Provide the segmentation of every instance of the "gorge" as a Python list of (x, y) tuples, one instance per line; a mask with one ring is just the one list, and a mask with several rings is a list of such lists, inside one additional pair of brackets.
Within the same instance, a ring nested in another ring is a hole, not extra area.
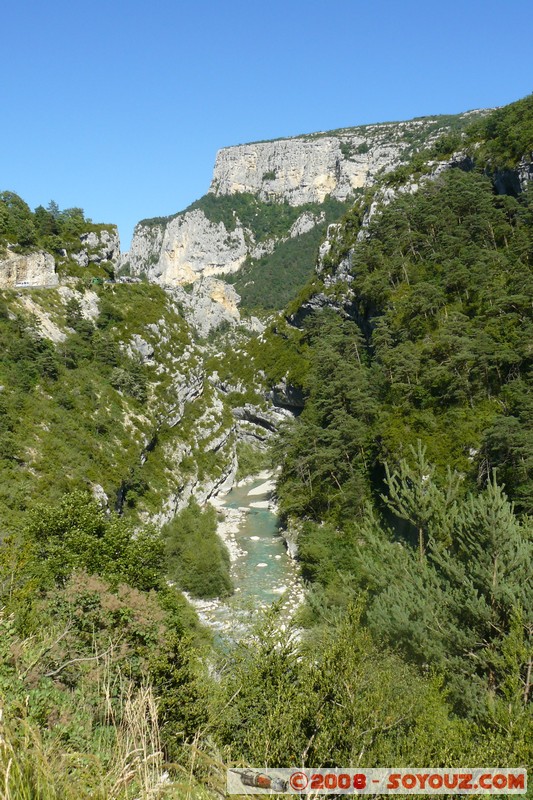
[[(68, 797), (68, 782), (93, 796), (140, 797), (141, 766), (130, 753), (142, 753), (153, 796), (164, 796), (163, 774), (171, 792), (197, 800), (219, 796), (226, 765), (376, 766), (421, 764), (527, 766), (532, 760), (533, 500), (532, 302), (533, 292), (533, 100), (531, 96), (501, 109), (369, 126), (225, 148), (219, 152), (209, 192), (182, 212), (138, 223), (129, 254), (120, 254), (115, 226), (91, 223), (80, 209), (30, 208), (13, 192), (0, 193), (0, 679), (0, 783), (12, 774), (39, 775), (47, 759), (55, 765), (55, 796)], [(135, 776), (123, 792), (110, 766), (120, 763)]]

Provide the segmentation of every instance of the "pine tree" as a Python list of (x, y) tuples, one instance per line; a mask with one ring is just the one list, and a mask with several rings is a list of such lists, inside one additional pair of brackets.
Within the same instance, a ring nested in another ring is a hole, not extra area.
[[(482, 675), (491, 696), (502, 692), (510, 678), (505, 666), (507, 659), (505, 655), (512, 640), (521, 640), (522, 663), (515, 664), (515, 677), (522, 685), (520, 692), (525, 702), (529, 701), (533, 652), (533, 577), (531, 573), (533, 558), (533, 531), (529, 522), (522, 523), (515, 515), (513, 507), (494, 478), (479, 496), (470, 495), (460, 508), (454, 528), (452, 545), (449, 549), (438, 545), (432, 548), (431, 558), (441, 577), (447, 595), (446, 600), (454, 622), (448, 629), (446, 637), (451, 660), (459, 657), (463, 661), (462, 672)], [(516, 628), (519, 619), (521, 632)]]
[[(481, 494), (454, 500), (452, 522), (446, 526), (447, 538), (430, 535), (425, 557), (416, 556), (414, 548), (381, 538), (381, 577), (375, 579), (379, 536), (367, 534), (368, 546), (360, 548), (361, 572), (374, 577), (368, 619), (374, 632), (421, 666), (434, 666), (444, 674), (457, 709), (472, 714), (484, 713), (497, 698), (513, 698), (513, 702), (527, 703), (531, 698), (533, 647), (533, 578), (531, 574), (533, 555), (533, 537), (530, 523), (519, 520), (500, 486), (493, 480)], [(395, 479), (390, 506), (414, 524), (418, 521), (429, 531), (442, 531), (443, 493), (433, 488), (421, 496), (419, 513), (414, 502), (420, 494), (420, 485), (410, 485), (414, 474), (404, 465), (403, 470)], [(420, 449), (420, 463), (427, 468)], [(429, 505), (428, 497), (435, 498), (434, 506)]]
[(383, 502), (398, 516), (412, 524), (417, 532), (420, 561), (424, 558), (429, 541), (448, 541), (457, 515), (457, 499), (460, 491), (461, 475), (448, 469), (446, 480), (442, 489), (437, 483), (435, 474), (436, 468), (426, 459), (426, 449), (419, 440), (416, 448), (410, 446), (411, 464), (405, 459), (401, 460), (398, 469), (392, 472), (386, 462), (385, 466), (388, 495), (382, 495)]

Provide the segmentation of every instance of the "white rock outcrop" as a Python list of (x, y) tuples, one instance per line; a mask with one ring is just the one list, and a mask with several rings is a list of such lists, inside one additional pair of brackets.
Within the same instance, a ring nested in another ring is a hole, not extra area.
[(248, 252), (243, 229), (240, 225), (230, 232), (222, 222), (216, 223), (209, 221), (202, 210), (196, 209), (173, 218), (166, 226), (146, 226), (141, 223), (135, 229), (132, 245), (127, 258), (132, 274), (145, 273), (149, 280), (167, 285), (178, 285), (191, 283), (201, 276), (205, 276), (235, 272), (242, 266)]
[(173, 290), (173, 297), (182, 307), (188, 322), (193, 326), (200, 336), (204, 337), (223, 323), (238, 324), (240, 320), (240, 314), (238, 308), (239, 296), (233, 287), (225, 282), (212, 277), (203, 277), (194, 283), (191, 292), (179, 287)]
[(309, 212), (305, 212), (298, 217), (298, 218), (292, 226), (289, 232), (289, 238), (295, 238), (313, 229), (318, 224), (324, 221), (325, 217), (324, 211), (317, 215)]
[(111, 263), (118, 264), (120, 260), (120, 241), (117, 227), (112, 226), (110, 229), (103, 229), (98, 232), (92, 231), (80, 234), (80, 241), (81, 249), (77, 252), (72, 253), (71, 256), (81, 267), (86, 267), (90, 263), (113, 262)]
[(438, 137), (446, 127), (445, 121), (437, 130), (432, 130), (439, 118), (425, 118), (406, 122), (371, 125), (325, 133), (242, 145), (221, 149), (217, 154), (210, 192), (216, 195), (228, 195), (245, 192), (257, 195), (263, 200), (285, 200), (295, 206), (313, 202), (322, 203), (327, 195), (344, 201), (357, 189), (371, 186), (379, 173), (390, 171), (407, 158), (416, 139), (422, 137), (426, 144)]
[(99, 314), (99, 296), (93, 291), (86, 290), (81, 292), (68, 286), (62, 286), (58, 289), (58, 293), (63, 303), (67, 306), (69, 300), (74, 299), (79, 302), (82, 316), (86, 319), (95, 322)]
[[(347, 200), (357, 190), (373, 185), (379, 175), (407, 161), (416, 147), (429, 144), (448, 128), (447, 118), (429, 117), (405, 122), (381, 124), (224, 148), (218, 152), (209, 192), (217, 197), (249, 192), (265, 202), (286, 202), (295, 207), (309, 203), (322, 203), (329, 196), (341, 201)], [(273, 251), (280, 242), (306, 233), (324, 220), (324, 214), (305, 210), (284, 235), (256, 241), (252, 232), (239, 221), (237, 208), (233, 211), (235, 224), (230, 231), (223, 223), (210, 221), (200, 208), (184, 212), (168, 219), (147, 220), (138, 224), (135, 229), (130, 252), (123, 257), (122, 266), (127, 267), (132, 276), (146, 275), (148, 280), (169, 286), (191, 283), (200, 277), (233, 273), (240, 269), (248, 256), (256, 260)]]
[(55, 262), (52, 255), (44, 251), (39, 251), (27, 254), (19, 254), (8, 251), (5, 255), (0, 258), (0, 288), (35, 287), (50, 287), (58, 285), (58, 277), (55, 271)]
[(22, 307), (38, 321), (40, 335), (55, 343), (59, 343), (65, 341), (67, 337), (65, 331), (61, 329), (51, 317), (51, 315), (44, 310), (39, 303), (35, 301), (30, 293), (21, 292), (19, 301)]

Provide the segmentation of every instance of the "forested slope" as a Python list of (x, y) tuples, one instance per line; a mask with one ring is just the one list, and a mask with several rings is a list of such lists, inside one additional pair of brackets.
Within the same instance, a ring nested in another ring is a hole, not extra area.
[[(531, 722), (531, 684), (533, 601), (531, 566), (533, 554), (533, 447), (532, 384), (533, 213), (531, 189), (501, 194), (501, 168), (526, 170), (533, 148), (533, 102), (529, 97), (474, 128), (464, 143), (471, 148), (468, 166), (436, 172), (416, 162), (418, 187), (409, 184), (369, 217), (371, 199), (355, 208), (335, 233), (310, 296), (279, 328), (292, 340), (292, 376), (299, 375), (306, 401), (302, 414), (286, 434), (282, 447), (286, 455), (279, 484), (282, 513), (299, 532), (299, 551), (304, 574), (313, 584), (310, 607), (316, 620), (333, 607), (344, 607), (364, 591), (364, 619), (374, 636), (423, 670), (434, 669), (444, 677), (451, 703), (458, 713), (487, 721), (512, 708)], [(506, 149), (508, 141), (519, 142), (520, 149)]]

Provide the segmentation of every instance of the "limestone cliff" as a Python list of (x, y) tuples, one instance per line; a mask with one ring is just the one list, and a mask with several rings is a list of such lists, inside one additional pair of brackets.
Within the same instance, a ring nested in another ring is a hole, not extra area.
[(202, 277), (235, 273), (242, 267), (248, 257), (259, 258), (265, 254), (272, 253), (279, 244), (289, 239), (298, 237), (323, 221), (323, 215), (303, 212), (284, 235), (257, 240), (252, 230), (245, 226), (238, 217), (234, 217), (234, 227), (226, 227), (223, 221), (216, 222), (209, 219), (200, 208), (182, 213), (166, 222), (155, 222), (149, 221), (138, 223), (135, 229), (130, 251), (122, 257), (122, 268), (127, 270), (132, 276), (145, 275), (149, 281), (168, 286), (177, 286), (192, 283)]
[(321, 134), (234, 146), (220, 150), (217, 156), (210, 191), (216, 195), (228, 195), (245, 192), (256, 194), (263, 200), (287, 200), (292, 206), (323, 201), (327, 195), (344, 201), (358, 189), (372, 185), (379, 173), (392, 171), (412, 153), (413, 143), (422, 138), (427, 144), (447, 127), (444, 122), (439, 125), (437, 117), (406, 122), (372, 125)]
[(258, 236), (249, 220), (243, 219), (242, 208), (236, 200), (231, 217), (222, 219), (212, 214), (212, 204), (206, 203), (166, 219), (146, 220), (136, 225), (130, 252), (123, 257), (122, 266), (133, 275), (144, 275), (151, 281), (172, 286), (193, 282), (202, 276), (233, 273), (240, 269), (249, 258), (256, 259), (273, 252), (280, 243), (300, 236), (324, 221), (319, 207), (328, 198), (344, 201), (375, 182), (378, 176), (406, 162), (417, 148), (428, 145), (452, 125), (460, 127), (469, 115), (465, 114), (455, 117), (429, 117), (406, 122), (371, 125), (285, 139), (241, 145), (222, 149), (217, 155), (212, 182), (207, 196), (220, 202), (227, 198), (231, 205), (231, 196), (252, 196), (269, 205), (288, 204), (295, 208), (313, 203), (314, 209), (302, 208), (302, 214), (283, 231), (278, 230), (274, 236)]
[(109, 226), (100, 230), (91, 230), (80, 234), (80, 250), (71, 253), (71, 258), (78, 263), (79, 266), (86, 267), (91, 263), (100, 264), (103, 262), (118, 263), (120, 258), (120, 243), (118, 229), (114, 226)]
[(220, 280), (210, 277), (204, 277), (194, 283), (192, 291), (188, 292), (182, 287), (177, 287), (171, 291), (173, 297), (182, 308), (185, 317), (191, 326), (200, 336), (204, 337), (224, 323), (234, 325), (240, 323), (240, 316), (238, 308), (239, 297), (233, 287)]
[(91, 264), (113, 267), (120, 261), (120, 242), (117, 228), (113, 224), (105, 227), (92, 225), (92, 229), (79, 234), (79, 243), (57, 252), (55, 257), (50, 253), (40, 249), (27, 253), (15, 253), (11, 244), (0, 257), (0, 288), (49, 288), (57, 285), (59, 281), (57, 267), (68, 275), (68, 263), (74, 261), (78, 266), (85, 267)]
[(175, 217), (166, 224), (147, 224), (139, 223), (136, 227), (130, 251), (127, 257), (132, 275), (145, 273), (150, 281), (171, 285), (187, 284), (193, 282), (199, 277), (236, 271), (243, 263), (248, 253), (242, 226), (237, 226), (234, 231), (228, 231), (223, 222), (217, 223), (211, 222), (201, 210), (195, 210)]
[(48, 287), (57, 285), (58, 277), (55, 271), (55, 263), (52, 255), (43, 251), (39, 251), (27, 254), (18, 254), (8, 250), (5, 255), (0, 258), (0, 288), (33, 287)]

